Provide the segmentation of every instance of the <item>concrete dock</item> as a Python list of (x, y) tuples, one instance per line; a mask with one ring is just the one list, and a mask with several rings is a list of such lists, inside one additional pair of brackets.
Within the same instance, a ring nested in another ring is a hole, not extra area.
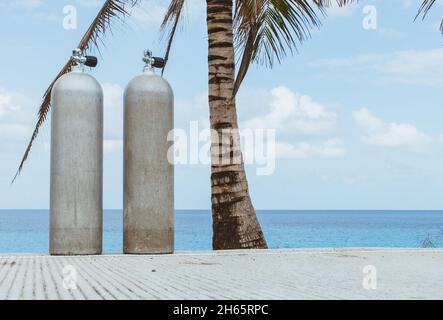
[(0, 299), (225, 299), (443, 299), (443, 249), (293, 249), (285, 250), (210, 252), (195, 252), (161, 256), (131, 256), (117, 255), (62, 257), (53, 257), (46, 255), (16, 255), (0, 254)]

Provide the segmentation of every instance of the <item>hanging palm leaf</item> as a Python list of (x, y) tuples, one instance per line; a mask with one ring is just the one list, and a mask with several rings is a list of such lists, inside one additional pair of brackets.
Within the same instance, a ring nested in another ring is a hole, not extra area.
[[(331, 6), (333, 2), (343, 6), (359, 0), (315, 0), (311, 1), (305, 0), (235, 0), (234, 25), (235, 47), (238, 55), (242, 57), (238, 73), (234, 92), (237, 92), (252, 62), (264, 63), (269, 66), (273, 65), (275, 58), (280, 63), (288, 51), (292, 53), (296, 48), (297, 44), (309, 38), (311, 28), (320, 26), (320, 20), (317, 15), (317, 11), (325, 14), (325, 9)], [(172, 0), (164, 19), (162, 26), (163, 33), (167, 33), (167, 47), (165, 55), (165, 61), (169, 59), (175, 34), (182, 19), (185, 0)]]
[[(313, 1), (301, 0), (236, 0), (236, 6), (234, 20), (234, 33), (237, 52), (242, 56), (241, 61), (234, 88), (234, 94), (237, 93), (251, 63), (254, 62), (272, 67), (276, 58), (279, 64), (288, 53), (292, 53), (297, 50), (297, 45), (310, 37), (310, 30), (314, 27), (319, 27), (321, 23), (317, 13), (324, 15), (326, 9), (332, 5), (333, 0), (317, 0)], [(337, 0), (334, 2), (341, 6), (347, 5), (358, 0)]]
[[(415, 19), (416, 19), (421, 15), (422, 15), (422, 19), (425, 19), (426, 16), (430, 10), (435, 4), (438, 1), (434, 0), (424, 0)], [(443, 18), (440, 25), (440, 29), (443, 34)]]
[(164, 71), (169, 58), (170, 53), (172, 48), (172, 44), (174, 39), (175, 34), (183, 16), (183, 11), (185, 3), (185, 0), (172, 0), (170, 5), (167, 11), (161, 26), (162, 31), (164, 32), (169, 29), (167, 36), (167, 46), (165, 55), (164, 60), (165, 58), (165, 65), (163, 68), (162, 75)]

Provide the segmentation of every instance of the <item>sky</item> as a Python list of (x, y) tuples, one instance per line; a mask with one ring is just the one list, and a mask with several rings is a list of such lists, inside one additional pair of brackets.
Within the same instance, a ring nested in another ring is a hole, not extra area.
[[(293, 210), (330, 209), (443, 210), (443, 99), (443, 38), (438, 30), (443, 13), (443, 1), (439, 1), (424, 21), (413, 22), (420, 0), (363, 0), (346, 8), (330, 8), (319, 29), (312, 30), (311, 39), (298, 46), (298, 52), (271, 69), (258, 65), (252, 67), (239, 93), (237, 100), (240, 128), (270, 130), (275, 133), (275, 164), (269, 174), (259, 173), (263, 163), (254, 162), (246, 166), (252, 200), (257, 209), (288, 209)], [(1, 0), (0, 8), (0, 209), (45, 209), (49, 206), (50, 137), (50, 117), (44, 126), (22, 174), (15, 183), (11, 182), (31, 134), (43, 93), (65, 62), (98, 11), (104, 0)], [(148, 48), (158, 55), (163, 55), (165, 45), (159, 28), (168, 0), (144, 0), (123, 23), (117, 21), (99, 49), (99, 67), (89, 72), (102, 84), (105, 96), (104, 169), (104, 207), (108, 209), (122, 209), (123, 161), (122, 149), (123, 109), (122, 96), (126, 84), (143, 70), (142, 53)], [(175, 128), (190, 132), (197, 124), (200, 131), (208, 126), (207, 81), (207, 43), (204, 0), (189, 0), (184, 22), (173, 48), (172, 55), (164, 76), (175, 90)], [(180, 209), (210, 209), (210, 168), (208, 164), (187, 162), (175, 166), (175, 208)], [(77, 24), (69, 20), (75, 8)]]

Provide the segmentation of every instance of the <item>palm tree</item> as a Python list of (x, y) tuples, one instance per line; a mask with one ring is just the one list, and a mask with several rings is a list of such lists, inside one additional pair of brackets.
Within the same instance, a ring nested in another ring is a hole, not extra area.
[[(288, 51), (293, 52), (297, 43), (309, 38), (309, 29), (320, 24), (315, 10), (322, 12), (329, 5), (331, 1), (281, 0), (206, 0), (207, 8), (209, 95), (210, 122), (212, 135), (211, 195), (213, 223), (213, 249), (218, 250), (223, 249), (266, 248), (267, 244), (250, 198), (247, 180), (239, 144), (238, 124), (235, 97), (243, 81), (252, 62), (264, 63), (272, 67), (275, 58), (279, 63)], [(175, 34), (182, 14), (185, 0), (172, 0), (162, 26), (170, 30), (166, 56), (167, 61)], [(236, 75), (236, 65), (235, 52), (241, 53), (240, 66)], [(339, 0), (338, 5), (344, 5), (353, 1)]]
[[(332, 2), (328, 0), (307, 1), (303, 0), (206, 0), (207, 8), (209, 95), (210, 123), (213, 134), (211, 189), (212, 193), (213, 231), (213, 249), (266, 248), (266, 242), (249, 195), (248, 184), (242, 159), (241, 151), (235, 141), (239, 141), (235, 97), (243, 81), (252, 62), (264, 63), (272, 67), (275, 57), (280, 64), (288, 49), (292, 53), (297, 43), (309, 38), (309, 29), (320, 24), (315, 11), (323, 12)], [(172, 0), (163, 23), (163, 28), (169, 27), (169, 38), (166, 56), (168, 60), (174, 35), (181, 17), (185, 0)], [(436, 0), (425, 0), (420, 10), (425, 15)], [(241, 52), (242, 56), (239, 71), (235, 74), (235, 52)], [(339, 7), (355, 1), (349, 0), (337, 0)], [(224, 156), (229, 159), (228, 163), (219, 160)], [(227, 140), (225, 136), (227, 128), (230, 133)]]

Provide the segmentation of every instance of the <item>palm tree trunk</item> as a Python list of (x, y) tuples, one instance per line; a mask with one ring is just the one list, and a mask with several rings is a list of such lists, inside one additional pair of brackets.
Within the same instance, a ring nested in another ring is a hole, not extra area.
[(212, 134), (212, 172), (211, 179), (213, 227), (213, 250), (256, 248), (267, 248), (266, 242), (250, 198), (239, 142), (238, 126), (235, 100), (233, 95), (235, 72), (235, 67), (233, 41), (233, 0), (207, 0), (208, 51), (210, 121)]

